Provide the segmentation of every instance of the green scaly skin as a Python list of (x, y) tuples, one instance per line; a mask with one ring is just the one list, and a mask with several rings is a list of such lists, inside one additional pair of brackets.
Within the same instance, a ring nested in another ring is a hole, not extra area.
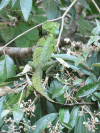
[(45, 22), (42, 27), (42, 28), (46, 30), (48, 34), (46, 37), (43, 37), (38, 41), (37, 46), (35, 49), (33, 56), (33, 62), (35, 67), (35, 71), (32, 78), (32, 82), (33, 86), (36, 90), (50, 101), (55, 102), (47, 96), (43, 88), (42, 83), (42, 79), (43, 67), (49, 60), (49, 59), (53, 52), (54, 48), (54, 47), (56, 44), (55, 42), (57, 33), (59, 33), (59, 26), (60, 26), (58, 22)]

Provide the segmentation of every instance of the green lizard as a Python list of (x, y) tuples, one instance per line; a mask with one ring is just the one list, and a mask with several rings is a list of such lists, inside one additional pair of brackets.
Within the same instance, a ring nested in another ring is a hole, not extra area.
[(41, 94), (48, 99), (48, 100), (53, 102), (53, 100), (49, 98), (47, 94), (45, 92), (42, 85), (42, 77), (43, 69), (46, 63), (48, 63), (49, 59), (49, 58), (52, 54), (54, 50), (54, 46), (56, 45), (55, 39), (56, 41), (56, 37), (59, 32), (59, 28), (60, 24), (57, 22), (45, 22), (42, 26), (42, 28), (46, 30), (48, 35), (44, 37), (43, 37), (38, 41), (37, 46), (34, 51), (33, 58), (33, 62), (35, 69), (35, 71), (32, 77), (32, 83), (34, 88)]

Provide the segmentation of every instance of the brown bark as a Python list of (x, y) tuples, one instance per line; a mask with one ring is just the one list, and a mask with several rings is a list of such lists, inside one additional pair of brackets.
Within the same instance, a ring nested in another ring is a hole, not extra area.
[[(13, 47), (9, 47), (3, 48), (5, 49), (0, 51), (0, 56), (4, 54), (4, 53), (10, 55), (8, 56), (12, 56), (13, 58), (13, 56), (19, 58), (26, 58), (33, 54), (33, 52), (35, 48), (35, 46), (27, 48)], [(0, 49), (1, 49), (1, 48), (0, 47)]]

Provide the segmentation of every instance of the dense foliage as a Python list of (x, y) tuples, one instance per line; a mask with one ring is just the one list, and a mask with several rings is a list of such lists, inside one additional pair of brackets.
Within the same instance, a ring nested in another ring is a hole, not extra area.
[[(84, 5), (82, 14), (78, 14), (79, 8), (76, 9), (75, 5), (71, 7), (69, 11), (68, 18), (71, 18), (71, 20), (76, 21), (76, 16), (79, 15), (77, 24), (77, 28), (76, 32), (80, 34), (82, 38), (85, 38), (87, 34), (90, 36), (88, 40), (85, 44), (82, 42), (75, 42), (69, 38), (69, 40), (65, 35), (66, 46), (62, 48), (55, 47), (57, 41), (56, 38), (60, 38), (59, 34), (61, 30), (62, 23), (61, 22), (62, 18), (55, 21), (56, 18), (61, 17), (65, 11), (61, 8), (69, 7), (73, 0), (43, 0), (42, 2), (35, 0), (1, 0), (0, 7), (0, 52), (4, 54), (0, 58), (0, 132), (15, 133), (15, 132), (24, 133), (90, 133), (92, 132), (99, 133), (100, 129), (100, 75), (100, 21), (99, 23), (100, 16), (97, 9), (92, 1), (79, 0), (75, 4), (79, 2)], [(23, 52), (20, 54), (21, 50), (25, 50), (29, 48), (33, 49), (30, 56), (27, 55), (27, 58), (20, 58), (23, 57)], [(8, 52), (4, 49), (5, 43), (9, 43), (9, 49), (13, 47), (12, 54), (12, 58), (5, 52)], [(90, 16), (95, 14), (96, 17), (94, 26), (90, 21), (85, 20)], [(17, 48), (20, 47), (19, 55), (20, 57), (19, 59), (16, 54), (14, 55), (15, 48)], [(64, 26), (62, 36), (66, 32), (66, 28)], [(67, 25), (70, 26), (70, 20), (67, 20)], [(30, 28), (34, 29), (26, 33), (25, 31), (29, 30)], [(99, 6), (100, 2), (96, 1)], [(12, 41), (11, 40), (16, 37), (18, 37)], [(55, 22), (46, 22), (49, 21), (54, 21)], [(39, 25), (35, 28), (32, 27)], [(24, 32), (24, 35), (20, 34)], [(73, 26), (70, 28), (73, 29)], [(86, 15), (84, 18), (84, 14)]]

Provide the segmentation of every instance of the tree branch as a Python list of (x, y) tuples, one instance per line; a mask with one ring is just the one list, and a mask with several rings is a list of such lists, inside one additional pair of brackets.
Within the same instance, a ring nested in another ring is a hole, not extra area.
[(2, 48), (1, 46), (0, 49), (1, 49), (3, 50), (0, 50), (0, 56), (4, 54), (4, 53), (9, 55), (10, 56), (14, 57), (12, 56), (14, 56), (18, 58), (26, 58), (33, 54), (35, 47), (36, 46), (26, 48), (14, 47), (5, 47), (7, 48), (3, 49)]

